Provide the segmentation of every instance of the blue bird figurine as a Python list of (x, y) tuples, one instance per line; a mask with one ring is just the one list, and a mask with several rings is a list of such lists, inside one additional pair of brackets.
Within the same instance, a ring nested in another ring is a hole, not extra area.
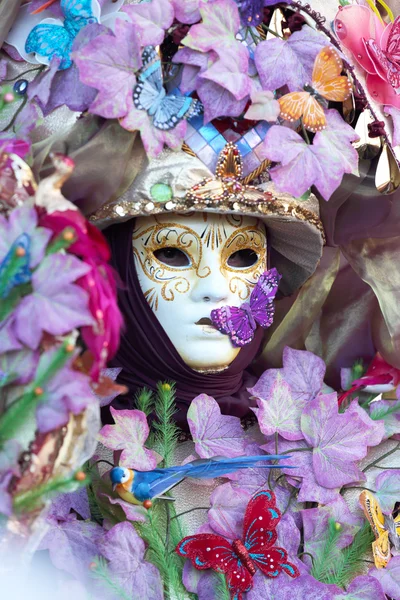
[(184, 465), (167, 468), (157, 468), (151, 471), (143, 472), (124, 467), (115, 467), (111, 469), (110, 476), (113, 488), (122, 499), (132, 504), (142, 504), (147, 508), (151, 508), (151, 501), (157, 498), (169, 500), (173, 499), (162, 495), (188, 477), (199, 479), (209, 479), (222, 476), (238, 470), (255, 467), (260, 468), (291, 468), (286, 465), (272, 464), (257, 464), (263, 461), (277, 460), (291, 457), (287, 455), (261, 455), (259, 456), (247, 456), (232, 458), (215, 457), (211, 459), (198, 459)]

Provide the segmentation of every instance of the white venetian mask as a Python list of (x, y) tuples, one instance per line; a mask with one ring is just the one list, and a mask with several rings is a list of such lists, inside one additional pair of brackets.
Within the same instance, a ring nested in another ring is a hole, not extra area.
[(260, 275), (266, 268), (267, 239), (264, 224), (258, 219), (253, 217), (204, 213), (194, 213), (187, 215), (162, 215), (136, 218), (133, 234), (133, 249), (138, 277), (141, 288), (150, 306), (181, 357), (194, 370), (218, 370), (227, 367), (241, 350), (231, 345), (230, 339), (212, 326), (210, 319), (211, 310), (225, 305), (240, 306), (250, 295)]

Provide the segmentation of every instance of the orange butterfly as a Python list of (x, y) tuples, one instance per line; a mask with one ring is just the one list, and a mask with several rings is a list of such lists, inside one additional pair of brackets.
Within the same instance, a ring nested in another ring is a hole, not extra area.
[(312, 76), (312, 83), (304, 85), (304, 91), (287, 93), (278, 100), (280, 105), (282, 118), (289, 121), (295, 121), (302, 117), (305, 128), (314, 133), (325, 128), (326, 124), (326, 119), (322, 103), (323, 99), (339, 102), (344, 102), (351, 94), (351, 83), (347, 76), (341, 76), (343, 64), (336, 50), (330, 46), (326, 46), (318, 54), (315, 61)]

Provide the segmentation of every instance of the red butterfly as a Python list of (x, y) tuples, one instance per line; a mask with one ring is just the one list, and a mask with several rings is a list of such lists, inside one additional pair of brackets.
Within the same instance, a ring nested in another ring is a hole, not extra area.
[(239, 539), (234, 540), (232, 544), (222, 537), (216, 534), (200, 534), (186, 537), (176, 546), (176, 551), (180, 556), (190, 559), (194, 567), (200, 570), (211, 568), (218, 572), (225, 573), (232, 600), (242, 600), (242, 594), (249, 591), (253, 584), (252, 578), (258, 567), (266, 577), (277, 577), (282, 570), (295, 579), (300, 574), (296, 566), (287, 560), (287, 552), (282, 548), (273, 546), (277, 538), (276, 527), (280, 520), (281, 514), (277, 507), (274, 493), (268, 490), (262, 490), (251, 499), (246, 509), (243, 528), (243, 541)]

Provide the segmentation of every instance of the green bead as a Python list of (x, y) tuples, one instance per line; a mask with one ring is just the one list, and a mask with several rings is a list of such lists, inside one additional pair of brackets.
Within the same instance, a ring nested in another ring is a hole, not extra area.
[(150, 190), (150, 194), (153, 200), (160, 203), (165, 203), (172, 199), (173, 196), (172, 189), (168, 184), (161, 183), (157, 183), (152, 186)]

